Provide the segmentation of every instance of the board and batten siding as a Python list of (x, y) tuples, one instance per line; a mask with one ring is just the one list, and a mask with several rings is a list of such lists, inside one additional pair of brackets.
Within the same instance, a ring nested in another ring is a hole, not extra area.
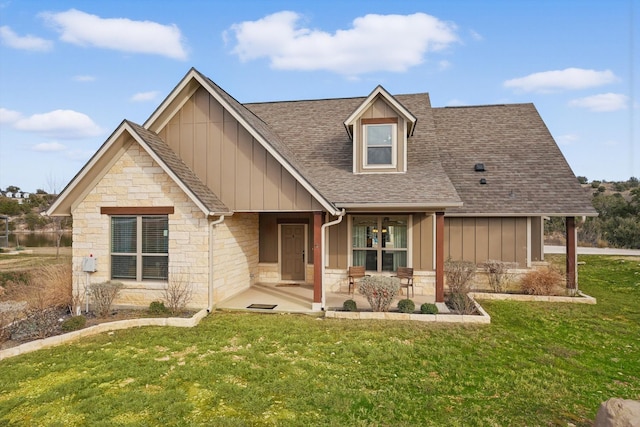
[(522, 217), (445, 217), (444, 245), (445, 259), (470, 261), (480, 265), (488, 260), (498, 260), (517, 263), (519, 268), (527, 268), (527, 238), (528, 218)]
[(203, 88), (199, 88), (163, 128), (158, 133), (186, 164), (221, 200), (230, 210), (237, 211), (255, 212), (264, 211), (305, 211), (322, 210), (322, 206), (313, 197), (256, 139), (214, 98)]

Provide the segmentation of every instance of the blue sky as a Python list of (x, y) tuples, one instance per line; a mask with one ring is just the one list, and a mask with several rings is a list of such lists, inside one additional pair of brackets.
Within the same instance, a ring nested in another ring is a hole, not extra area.
[(95, 2), (77, 1), (0, 0), (0, 189), (15, 185), (26, 191), (62, 189), (124, 118), (142, 124), (193, 65), (241, 102), (367, 96), (379, 83), (392, 94), (429, 92), (433, 107), (534, 102), (575, 173), (592, 179), (621, 180), (640, 176), (640, 0), (406, 1), (205, 1), (115, 0)]

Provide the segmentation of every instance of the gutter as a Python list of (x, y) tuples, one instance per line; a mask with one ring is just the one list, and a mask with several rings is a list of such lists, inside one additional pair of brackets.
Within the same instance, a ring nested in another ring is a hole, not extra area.
[(321, 310), (324, 311), (326, 306), (326, 296), (324, 280), (325, 272), (325, 244), (326, 238), (325, 231), (328, 227), (339, 224), (342, 220), (346, 212), (344, 208), (338, 214), (338, 218), (335, 220), (321, 225), (321, 269), (322, 287), (321, 306)]
[(217, 225), (222, 223), (225, 219), (225, 215), (221, 215), (218, 219), (210, 223), (209, 236), (209, 272), (208, 295), (208, 303), (207, 312), (211, 313), (213, 309), (214, 273), (213, 269), (214, 265), (213, 261), (214, 255), (214, 229)]

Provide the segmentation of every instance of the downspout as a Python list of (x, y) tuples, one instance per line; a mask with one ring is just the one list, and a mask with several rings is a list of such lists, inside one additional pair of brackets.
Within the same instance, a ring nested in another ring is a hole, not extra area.
[(218, 219), (210, 223), (209, 236), (209, 272), (208, 295), (208, 303), (207, 312), (211, 313), (213, 309), (213, 302), (214, 280), (214, 268), (213, 270), (214, 264), (213, 262), (214, 258), (214, 230), (215, 226), (223, 222), (225, 218), (225, 215), (221, 215)]
[(325, 244), (326, 238), (325, 233), (325, 229), (331, 226), (339, 224), (342, 220), (345, 214), (345, 209), (342, 209), (338, 216), (336, 220), (321, 225), (321, 268), (322, 286), (321, 309), (323, 311), (325, 310), (326, 304), (325, 285), (324, 281), (325, 271)]

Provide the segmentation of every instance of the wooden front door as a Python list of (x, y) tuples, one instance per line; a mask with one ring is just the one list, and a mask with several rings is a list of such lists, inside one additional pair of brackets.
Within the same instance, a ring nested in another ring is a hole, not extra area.
[(305, 280), (305, 224), (283, 224), (281, 227), (281, 280)]

